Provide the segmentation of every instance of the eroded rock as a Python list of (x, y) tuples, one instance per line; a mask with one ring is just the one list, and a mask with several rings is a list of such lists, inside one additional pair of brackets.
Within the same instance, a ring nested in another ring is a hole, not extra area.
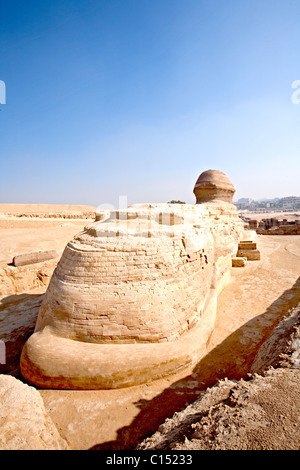
[(50, 250), (48, 251), (41, 251), (29, 253), (18, 255), (13, 258), (13, 265), (17, 267), (22, 266), (39, 263), (41, 262), (50, 260), (56, 258), (58, 255), (56, 251), (54, 250)]
[(199, 204), (205, 202), (210, 202), (215, 200), (220, 201), (224, 201), (228, 203), (232, 203), (233, 196), (235, 192), (235, 188), (234, 187), (228, 178), (223, 172), (216, 170), (207, 170), (200, 175), (195, 185), (194, 189), (194, 193), (196, 197), (196, 203)]
[(9, 375), (0, 375), (0, 450), (68, 450), (68, 444), (60, 435), (57, 429), (48, 415), (44, 407), (43, 401), (38, 391), (34, 388), (25, 384)]
[[(239, 241), (244, 237), (243, 223), (231, 201), (234, 190), (226, 175), (208, 171), (214, 189), (204, 193), (212, 201), (199, 204), (136, 204), (124, 210), (112, 211), (102, 219), (90, 224), (67, 245), (50, 282), (40, 310), (35, 332), (27, 342), (21, 355), (21, 372), (28, 381), (41, 387), (85, 389), (126, 387), (157, 379), (178, 371), (197, 362), (204, 352), (207, 340), (214, 327), (218, 292), (229, 282), (232, 258), (236, 253)], [(202, 173), (196, 185), (200, 186), (208, 181)]]

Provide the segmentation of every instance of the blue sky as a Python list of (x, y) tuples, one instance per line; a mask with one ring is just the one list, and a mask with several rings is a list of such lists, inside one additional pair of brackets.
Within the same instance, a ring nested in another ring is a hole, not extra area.
[(126, 196), (129, 204), (143, 202), (166, 202), (172, 198), (194, 203), (193, 186), (200, 173), (207, 169), (216, 169), (226, 172), (236, 188), (236, 197), (268, 198), (299, 195), (300, 151), (300, 104), (292, 103), (292, 83), (300, 78), (300, 2), (296, 0), (50, 0), (2, 0), (0, 6), (0, 79), (6, 83), (6, 104), (0, 105), (0, 202), (15, 203), (90, 204), (96, 206), (107, 204), (117, 205), (120, 196)]

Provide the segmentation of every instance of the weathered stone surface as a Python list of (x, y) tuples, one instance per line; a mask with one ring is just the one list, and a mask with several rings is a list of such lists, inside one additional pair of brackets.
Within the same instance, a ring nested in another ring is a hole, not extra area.
[(248, 260), (260, 260), (260, 252), (257, 248), (257, 244), (255, 241), (242, 239), (238, 244), (238, 250), (236, 256), (238, 257), (245, 258)]
[(250, 229), (256, 229), (258, 226), (258, 221), (256, 220), (251, 220), (250, 219), (249, 224)]
[(246, 249), (247, 250), (255, 250), (257, 249), (257, 245), (256, 242), (243, 240), (244, 241), (240, 241), (238, 245), (238, 248), (242, 250)]
[(252, 250), (244, 249), (239, 249), (237, 253), (237, 257), (244, 257), (248, 259), (246, 260), (260, 260), (260, 251), (256, 249), (250, 249)]
[(110, 212), (109, 210), (101, 209), (97, 209), (95, 215), (95, 221), (99, 221), (104, 220), (108, 218), (110, 214)]
[(292, 216), (289, 217), (290, 220), (286, 219), (281, 220), (277, 217), (265, 218), (258, 220), (252, 220), (242, 214), (241, 217), (245, 223), (245, 228), (249, 227), (250, 229), (254, 229), (258, 234), (263, 235), (300, 235), (300, 220), (297, 219), (291, 220)]
[(109, 217), (89, 225), (68, 244), (50, 282), (40, 310), (35, 332), (25, 345), (21, 358), (21, 372), (27, 380), (41, 387), (70, 388), (114, 388), (134, 385), (165, 376), (197, 361), (203, 352), (205, 344), (214, 326), (217, 295), (230, 279), (230, 268), (240, 240), (244, 233), (243, 224), (233, 204), (214, 200), (213, 203), (191, 204), (136, 204), (124, 210), (110, 212)]
[(60, 435), (57, 429), (46, 412), (43, 401), (38, 391), (34, 388), (25, 384), (9, 375), (0, 375), (0, 450), (68, 450), (68, 445)]
[(299, 223), (294, 225), (284, 225), (274, 226), (267, 229), (261, 228), (257, 228), (257, 233), (263, 235), (300, 235), (300, 227)]
[(233, 257), (232, 260), (232, 267), (242, 267), (246, 266), (247, 262), (247, 258), (245, 257)]
[(48, 251), (42, 251), (18, 255), (13, 258), (13, 265), (17, 267), (22, 266), (38, 263), (56, 258), (58, 255), (56, 251), (55, 250), (52, 250)]
[(2, 303), (4, 302), (3, 297), (22, 293), (40, 287), (47, 286), (57, 264), (57, 258), (52, 260), (46, 261), (41, 264), (36, 264), (17, 267), (9, 266), (0, 266), (0, 297), (2, 297)]
[(196, 197), (196, 204), (215, 200), (219, 200), (224, 201), (228, 203), (232, 203), (232, 199), (235, 192), (235, 188), (234, 187), (228, 178), (223, 172), (215, 170), (207, 170), (200, 175), (195, 185), (194, 189), (194, 193)]
[(43, 388), (70, 389), (110, 389), (127, 387), (144, 383), (165, 377), (171, 374), (179, 372), (188, 366), (193, 364), (204, 354), (206, 342), (213, 328), (215, 320), (217, 296), (214, 289), (207, 300), (207, 304), (203, 320), (187, 333), (176, 340), (168, 342), (147, 342), (133, 343), (96, 344), (91, 342), (77, 341), (57, 336), (47, 327), (31, 336), (27, 342), (22, 352), (21, 370), (24, 377), (29, 381)]

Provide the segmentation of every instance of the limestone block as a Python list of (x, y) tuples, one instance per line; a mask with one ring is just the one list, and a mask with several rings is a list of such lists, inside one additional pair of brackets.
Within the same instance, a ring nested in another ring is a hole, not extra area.
[(250, 229), (256, 229), (258, 226), (258, 221), (256, 220), (251, 220), (250, 219), (249, 224)]
[(55, 259), (44, 262), (41, 266), (40, 264), (15, 267), (9, 265), (0, 267), (0, 296), (3, 297), (25, 292), (25, 291), (39, 287), (47, 286), (50, 280), (57, 263)]
[(38, 263), (52, 259), (57, 257), (58, 255), (56, 251), (55, 250), (52, 250), (48, 251), (42, 251), (29, 253), (18, 255), (13, 258), (13, 265), (17, 267), (27, 265)]
[(95, 221), (99, 221), (104, 220), (109, 217), (110, 211), (105, 209), (97, 209), (96, 212), (95, 217)]
[(246, 250), (248, 249), (239, 249), (237, 253), (237, 257), (244, 257), (248, 259), (246, 260), (260, 260), (260, 251), (256, 249)]
[(247, 258), (245, 257), (233, 257), (232, 260), (232, 267), (245, 267), (247, 263)]
[(0, 450), (67, 450), (68, 446), (66, 442), (60, 435), (57, 429), (45, 410), (44, 404), (40, 394), (36, 389), (23, 383), (9, 375), (0, 375), (0, 426), (1, 430), (0, 437)]
[(245, 231), (241, 233), (241, 236), (240, 241), (248, 241), (257, 242), (258, 237), (257, 236), (257, 231), (255, 230), (245, 230)]
[(240, 241), (238, 247), (241, 250), (256, 250), (257, 248), (257, 243), (252, 241)]

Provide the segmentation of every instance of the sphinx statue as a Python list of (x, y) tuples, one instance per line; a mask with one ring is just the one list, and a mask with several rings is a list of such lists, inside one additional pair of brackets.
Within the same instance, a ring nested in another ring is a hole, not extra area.
[(240, 241), (244, 236), (244, 226), (232, 201), (235, 190), (226, 175), (219, 171), (209, 170), (200, 175), (194, 189), (197, 204), (135, 204), (123, 210), (98, 212), (94, 222), (88, 225), (68, 243), (54, 272), (41, 305), (34, 332), (24, 346), (20, 361), (21, 373), (27, 381), (42, 388), (71, 389), (107, 389), (133, 386), (165, 377), (197, 363), (205, 353), (205, 347), (214, 327), (218, 294), (230, 280), (230, 269)]

